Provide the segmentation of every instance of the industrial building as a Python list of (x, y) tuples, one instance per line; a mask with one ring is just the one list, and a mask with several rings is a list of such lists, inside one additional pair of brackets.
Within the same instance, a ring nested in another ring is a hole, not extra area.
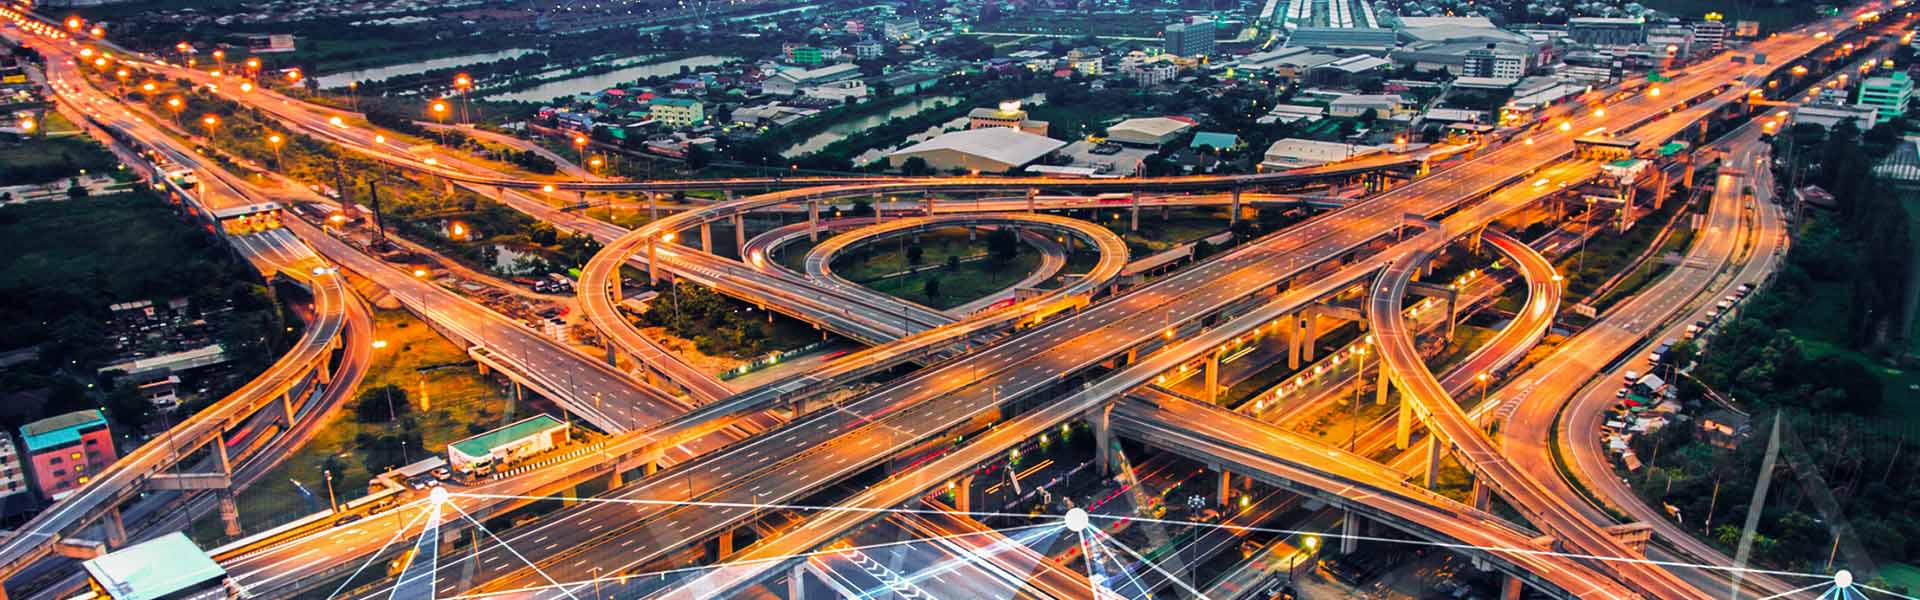
[(1216, 44), (1216, 34), (1214, 21), (1197, 18), (1190, 21), (1175, 23), (1167, 26), (1164, 31), (1164, 45), (1166, 53), (1181, 57), (1194, 58), (1206, 56), (1214, 52)]
[(571, 426), (546, 414), (540, 414), (448, 445), (448, 461), (458, 473), (483, 474), (502, 465), (514, 463), (550, 450), (564, 444)]
[(174, 532), (83, 562), (82, 566), (94, 597), (115, 600), (208, 600), (238, 597), (226, 584), (227, 572), (182, 532)]
[(920, 158), (937, 171), (978, 171), (982, 173), (1001, 173), (1021, 168), (1042, 158), (1065, 146), (1066, 142), (1005, 127), (985, 127), (977, 129), (948, 133), (894, 152), (888, 155), (890, 165), (897, 169), (913, 158)]
[(1107, 137), (1108, 141), (1131, 145), (1157, 148), (1173, 141), (1196, 125), (1191, 119), (1168, 117), (1151, 117), (1127, 119), (1108, 128)]

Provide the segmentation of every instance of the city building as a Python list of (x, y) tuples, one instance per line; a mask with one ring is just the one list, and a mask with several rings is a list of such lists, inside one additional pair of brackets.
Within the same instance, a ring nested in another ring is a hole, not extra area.
[(941, 74), (933, 73), (924, 73), (912, 71), (899, 71), (870, 80), (870, 87), (874, 84), (882, 84), (894, 94), (899, 95), (905, 95), (914, 94), (932, 87), (942, 80)]
[(1313, 67), (1308, 70), (1307, 80), (1317, 85), (1330, 85), (1348, 87), (1354, 86), (1365, 80), (1382, 78), (1393, 68), (1393, 62), (1386, 59), (1364, 54), (1360, 54), (1339, 59), (1333, 62)]
[(1643, 44), (1646, 40), (1646, 24), (1642, 18), (1575, 17), (1569, 20), (1567, 28), (1568, 38), (1579, 44), (1598, 46), (1625, 46)]
[(51, 417), (26, 424), (19, 431), (31, 466), (36, 487), (44, 498), (55, 500), (62, 498), (89, 482), (94, 474), (112, 464), (118, 457), (110, 429), (102, 411), (98, 409), (88, 409)]
[(1734, 29), (1734, 36), (1744, 39), (1751, 39), (1759, 37), (1761, 28), (1759, 21), (1747, 20), (1736, 21)]
[[(1725, 42), (1729, 33), (1727, 24), (1717, 19), (1711, 19), (1692, 23), (1692, 29), (1696, 44), (1705, 49), (1720, 50), (1725, 48)], [(1758, 27), (1756, 22), (1754, 29), (1757, 34)]]
[(1646, 46), (1656, 57), (1685, 56), (1692, 54), (1696, 48), (1696, 31), (1692, 28), (1675, 25), (1662, 25), (1648, 28)]
[(1178, 77), (1179, 69), (1177, 65), (1166, 62), (1157, 62), (1149, 64), (1144, 64), (1134, 68), (1131, 72), (1134, 79), (1141, 88), (1148, 88), (1161, 85), (1173, 81)]
[(1463, 57), (1461, 76), (1509, 79), (1518, 79), (1525, 76), (1528, 68), (1528, 61), (1526, 55), (1503, 51), (1499, 43), (1487, 43), (1485, 47), (1469, 50)]
[(1189, 144), (1189, 148), (1197, 149), (1205, 147), (1221, 151), (1230, 151), (1237, 150), (1244, 146), (1244, 142), (1235, 134), (1223, 132), (1200, 131), (1196, 133)]
[(810, 46), (799, 46), (787, 50), (788, 61), (795, 64), (814, 66), (822, 64), (825, 59), (821, 48)]
[(698, 100), (686, 98), (656, 98), (650, 103), (649, 110), (650, 116), (660, 122), (676, 127), (687, 127), (705, 123), (706, 117), (704, 104)]
[(151, 540), (132, 545), (99, 557), (84, 561), (82, 565), (94, 598), (116, 600), (207, 600), (239, 597), (226, 586), (227, 572), (182, 532), (173, 532)]
[[(1361, 0), (1276, 0), (1285, 6), (1276, 6), (1275, 14), (1279, 16), (1286, 33), (1288, 46), (1320, 49), (1385, 50), (1393, 48), (1396, 42), (1396, 33), (1394, 29), (1381, 23), (1369, 3)], [(1316, 2), (1324, 8), (1316, 11)]]
[(890, 165), (897, 169), (913, 158), (921, 158), (932, 169), (943, 172), (960, 172), (1003, 173), (1019, 169), (1044, 157), (1065, 146), (1066, 142), (1005, 127), (986, 127), (945, 134), (891, 153), (887, 157)]
[(1830, 129), (1845, 121), (1853, 121), (1859, 130), (1864, 131), (1872, 128), (1878, 120), (1878, 108), (1871, 106), (1850, 106), (1842, 104), (1818, 103), (1805, 105), (1794, 111), (1794, 122), (1799, 123), (1813, 124)]
[(762, 91), (769, 94), (784, 95), (795, 95), (800, 93), (802, 88), (811, 86), (854, 78), (860, 75), (859, 67), (851, 63), (843, 63), (807, 70), (781, 70), (762, 82)]
[(1378, 94), (1374, 95), (1356, 94), (1349, 94), (1331, 100), (1328, 105), (1328, 114), (1332, 116), (1353, 118), (1369, 115), (1381, 118), (1388, 118), (1401, 114), (1406, 108), (1405, 98), (1397, 94)]
[(1164, 46), (1166, 53), (1176, 56), (1188, 58), (1198, 58), (1212, 54), (1216, 48), (1215, 23), (1211, 19), (1196, 18), (1191, 20), (1167, 25), (1164, 31)]
[(1905, 113), (1914, 93), (1914, 83), (1904, 71), (1897, 71), (1887, 76), (1866, 78), (1859, 84), (1859, 98), (1856, 105), (1873, 107), (1878, 111), (1878, 122), (1886, 122)]
[(1290, 138), (1273, 142), (1263, 156), (1262, 166), (1268, 169), (1282, 170), (1308, 167), (1360, 157), (1380, 152), (1382, 148), (1369, 145), (1361, 145)]
[(1034, 135), (1043, 136), (1047, 135), (1049, 123), (1030, 119), (1028, 113), (1023, 109), (1020, 101), (1016, 100), (1002, 101), (996, 108), (974, 108), (969, 113), (968, 129), (997, 128), (1010, 128)]
[(1108, 128), (1106, 137), (1110, 142), (1157, 148), (1173, 141), (1196, 125), (1191, 119), (1170, 117), (1129, 118)]
[(565, 443), (569, 436), (570, 425), (543, 413), (448, 445), (448, 461), (457, 473), (485, 474), (493, 470), (551, 450)]
[(25, 468), (11, 436), (0, 434), (0, 519), (9, 519), (26, 511), (34, 504), (31, 496)]
[(881, 58), (884, 54), (885, 50), (885, 45), (875, 40), (869, 39), (854, 43), (852, 47), (855, 58), (859, 60), (869, 60)]
[(901, 18), (881, 22), (882, 34), (885, 39), (896, 41), (908, 41), (917, 40), (925, 34), (918, 19), (908, 18)]

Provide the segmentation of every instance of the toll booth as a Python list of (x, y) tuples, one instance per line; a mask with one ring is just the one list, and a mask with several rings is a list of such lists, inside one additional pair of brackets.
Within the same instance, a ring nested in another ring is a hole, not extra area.
[(283, 209), (278, 203), (268, 202), (264, 203), (225, 208), (215, 211), (214, 215), (219, 223), (223, 234), (229, 237), (242, 236), (280, 228)]
[(1584, 137), (1575, 139), (1575, 156), (1579, 158), (1612, 161), (1632, 158), (1639, 141), (1628, 138)]

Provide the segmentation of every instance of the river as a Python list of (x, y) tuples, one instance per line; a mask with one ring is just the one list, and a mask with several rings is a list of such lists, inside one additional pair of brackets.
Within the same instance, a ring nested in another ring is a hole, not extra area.
[(879, 126), (894, 118), (907, 118), (928, 110), (936, 109), (958, 102), (958, 98), (951, 96), (935, 96), (918, 98), (882, 113), (871, 115), (851, 121), (837, 123), (827, 129), (781, 151), (782, 157), (795, 158), (816, 152), (857, 132)]
[(398, 76), (414, 74), (440, 69), (491, 62), (504, 59), (519, 57), (536, 51), (531, 49), (508, 49), (494, 52), (446, 57), (402, 64), (320, 75), (315, 78), (318, 86), (322, 89), (346, 88), (350, 82), (363, 81), (378, 81)]
[(517, 91), (485, 96), (485, 100), (504, 101), (543, 102), (557, 98), (585, 92), (593, 92), (647, 78), (679, 74), (682, 66), (694, 68), (719, 65), (737, 59), (733, 57), (706, 55), (700, 55), (671, 61), (626, 67), (598, 74), (549, 81), (530, 88)]

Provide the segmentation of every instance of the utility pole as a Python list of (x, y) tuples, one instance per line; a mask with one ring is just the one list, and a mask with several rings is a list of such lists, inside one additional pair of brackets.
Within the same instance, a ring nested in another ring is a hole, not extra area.
[(373, 245), (378, 246), (385, 244), (387, 240), (387, 224), (380, 219), (380, 180), (367, 181), (367, 203), (373, 207)]

